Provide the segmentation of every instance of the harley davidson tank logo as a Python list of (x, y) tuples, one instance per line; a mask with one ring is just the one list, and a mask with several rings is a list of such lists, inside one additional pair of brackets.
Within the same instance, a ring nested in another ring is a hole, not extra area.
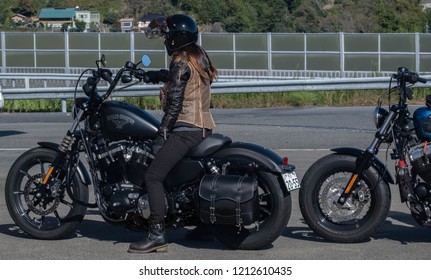
[(122, 114), (115, 114), (107, 116), (108, 121), (113, 123), (116, 128), (119, 129), (123, 129), (124, 127), (125, 126), (129, 124), (129, 125), (133, 125), (135, 121), (131, 118)]

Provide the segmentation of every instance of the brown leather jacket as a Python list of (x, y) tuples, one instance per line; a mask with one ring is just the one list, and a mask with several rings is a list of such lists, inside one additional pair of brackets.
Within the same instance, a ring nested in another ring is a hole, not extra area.
[(163, 106), (165, 114), (162, 119), (159, 133), (163, 133), (164, 137), (173, 130), (174, 126), (189, 126), (207, 129), (212, 129), (216, 126), (210, 112), (210, 99), (211, 95), (210, 84), (210, 79), (206, 80), (202, 79), (198, 72), (186, 58), (178, 61), (174, 55), (170, 65), (168, 79), (165, 85), (166, 95), (166, 102)]
[(188, 66), (191, 71), (191, 75), (185, 87), (183, 104), (182, 109), (178, 117), (177, 122), (181, 122), (188, 123), (201, 128), (212, 129), (216, 126), (210, 112), (210, 101), (211, 93), (210, 84), (209, 80), (203, 81), (196, 69), (194, 69), (188, 62)]

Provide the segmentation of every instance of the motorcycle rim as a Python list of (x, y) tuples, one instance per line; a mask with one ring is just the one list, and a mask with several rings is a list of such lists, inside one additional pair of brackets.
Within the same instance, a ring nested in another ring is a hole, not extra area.
[[(41, 239), (57, 239), (62, 238), (71, 233), (74, 229), (82, 220), (86, 211), (86, 207), (78, 204), (70, 198), (61, 182), (55, 182), (46, 193), (41, 192), (41, 182), (45, 174), (52, 162), (56, 154), (54, 150), (40, 149), (34, 149), (22, 155), (12, 166), (7, 179), (5, 192), (8, 211), (15, 222), (23, 231), (33, 237)], [(88, 201), (88, 189), (84, 187), (77, 175), (73, 176), (70, 188), (74, 196), (82, 201)]]
[(327, 240), (337, 242), (345, 243), (360, 242), (371, 236), (384, 222), (390, 209), (390, 193), (388, 185), (384, 181), (380, 174), (375, 168), (371, 167), (363, 172), (359, 180), (359, 185), (352, 192), (344, 205), (338, 204), (338, 199), (341, 195), (349, 180), (356, 165), (356, 157), (341, 155), (330, 155), (317, 162), (307, 171), (302, 181), (299, 196), (300, 210), (305, 220), (312, 230)]

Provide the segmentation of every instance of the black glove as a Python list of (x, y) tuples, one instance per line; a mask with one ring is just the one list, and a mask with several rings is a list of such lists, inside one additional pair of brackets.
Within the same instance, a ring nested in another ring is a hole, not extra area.
[(158, 71), (149, 71), (145, 72), (143, 79), (145, 83), (151, 83), (156, 84), (160, 82), (166, 82), (168, 81), (168, 77), (169, 71), (165, 69), (162, 69)]
[(153, 155), (156, 155), (159, 150), (160, 150), (163, 145), (165, 141), (163, 135), (158, 134), (153, 142), (152, 147), (152, 151)]

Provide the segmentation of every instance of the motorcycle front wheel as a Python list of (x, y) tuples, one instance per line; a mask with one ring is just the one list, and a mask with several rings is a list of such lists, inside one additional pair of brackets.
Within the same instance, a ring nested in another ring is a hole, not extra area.
[(266, 172), (259, 172), (257, 175), (258, 184), (259, 206), (260, 213), (257, 221), (253, 224), (239, 228), (235, 225), (209, 225), (215, 237), (222, 243), (232, 249), (249, 250), (256, 250), (265, 248), (277, 239), (285, 229), (290, 218), (292, 205), (291, 197), (290, 193), (285, 195), (280, 187), (280, 183), (276, 175)]
[[(25, 232), (31, 236), (39, 239), (50, 240), (63, 238), (72, 233), (76, 227), (82, 220), (86, 212), (86, 207), (74, 201), (68, 194), (64, 187), (64, 181), (51, 185), (47, 188), (42, 189), (42, 180), (53, 161), (57, 153), (55, 150), (38, 147), (30, 150), (21, 155), (13, 164), (7, 176), (5, 188), (5, 195), (7, 208), (11, 217), (18, 226)], [(88, 202), (88, 189), (82, 182), (77, 174), (72, 177), (70, 189), (74, 197), (83, 202)]]
[(309, 168), (303, 178), (299, 195), (300, 210), (308, 226), (316, 233), (328, 241), (343, 243), (351, 243), (363, 241), (373, 235), (384, 222), (390, 209), (391, 197), (389, 186), (383, 179), (380, 173), (372, 166), (363, 172), (358, 185), (352, 192), (344, 205), (339, 204), (338, 200), (348, 183), (356, 166), (357, 157), (349, 155), (331, 154), (320, 159)]

